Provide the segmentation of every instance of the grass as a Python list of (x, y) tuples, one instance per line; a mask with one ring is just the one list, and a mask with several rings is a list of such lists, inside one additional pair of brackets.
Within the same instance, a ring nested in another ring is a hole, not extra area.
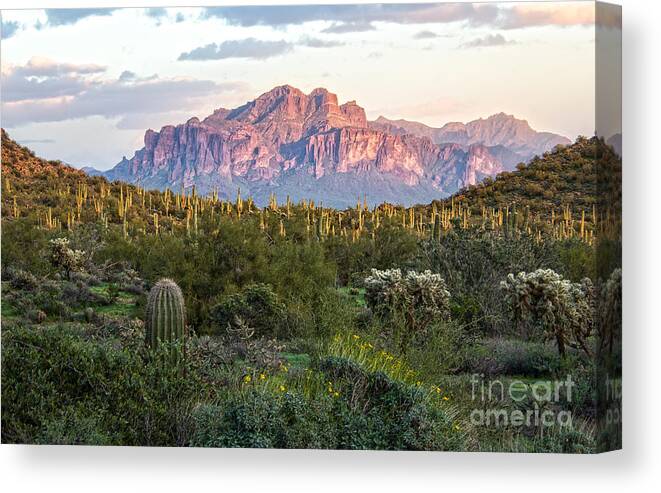
[[(13, 319), (19, 317), (20, 315), (16, 310), (14, 306), (6, 300), (3, 295), (0, 304), (0, 319)], [(5, 281), (1, 283), (2, 287), (2, 292), (3, 294), (10, 290), (9, 283)]]
[(279, 355), (286, 360), (291, 366), (305, 369), (310, 367), (311, 359), (309, 355), (305, 353), (293, 353), (284, 352)]
[[(137, 304), (137, 299), (135, 295), (125, 291), (119, 290), (113, 303), (99, 305), (94, 308), (97, 313), (120, 317), (127, 316), (139, 316)], [(110, 287), (110, 283), (104, 283), (90, 288), (90, 291), (107, 299), (110, 297), (109, 291)]]
[(356, 306), (361, 307), (366, 307), (365, 294), (365, 288), (342, 287), (337, 289), (341, 294), (345, 296), (354, 302)]
[(5, 319), (12, 319), (18, 317), (19, 315), (15, 308), (10, 304), (4, 300), (0, 304), (0, 318)]

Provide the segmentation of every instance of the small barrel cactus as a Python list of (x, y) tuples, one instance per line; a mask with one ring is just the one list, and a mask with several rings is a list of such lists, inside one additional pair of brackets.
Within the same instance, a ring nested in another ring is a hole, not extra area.
[(158, 281), (149, 292), (145, 318), (146, 344), (151, 347), (155, 347), (159, 341), (170, 341), (183, 340), (185, 333), (185, 306), (182, 291), (176, 283), (170, 279), (165, 278)]

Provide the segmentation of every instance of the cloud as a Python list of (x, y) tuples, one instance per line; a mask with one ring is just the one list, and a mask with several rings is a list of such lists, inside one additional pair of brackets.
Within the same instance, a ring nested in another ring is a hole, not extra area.
[(234, 58), (262, 60), (285, 54), (291, 51), (297, 46), (302, 46), (312, 48), (328, 48), (341, 46), (345, 43), (335, 40), (327, 40), (305, 36), (295, 43), (282, 40), (278, 41), (265, 41), (254, 38), (248, 38), (240, 40), (230, 40), (219, 43), (211, 43), (180, 54), (178, 60), (182, 61), (191, 60), (197, 61), (218, 60)]
[(118, 81), (127, 81), (134, 80), (138, 77), (137, 76), (134, 72), (126, 70), (120, 74)]
[(147, 8), (145, 12), (146, 15), (153, 18), (158, 19), (163, 17), (167, 17), (168, 14), (166, 9), (161, 7), (156, 7), (154, 8)]
[(19, 28), (18, 22), (12, 21), (2, 21), (1, 26), (1, 35), (2, 39), (6, 39), (10, 38), (15, 35)]
[[(30, 63), (24, 66), (11, 66), (2, 73), (3, 95), (2, 105), (3, 123), (8, 127), (15, 127), (29, 123), (60, 121), (93, 116), (110, 118), (185, 110), (195, 108), (209, 99), (226, 92), (244, 92), (247, 84), (237, 82), (216, 83), (212, 81), (181, 78), (140, 77), (126, 70), (118, 79), (99, 78), (99, 68), (93, 70), (94, 65), (75, 65), (51, 62), (47, 63)], [(39, 73), (40, 77), (33, 77), (33, 73)]]
[(364, 32), (371, 31), (376, 29), (371, 23), (367, 22), (336, 22), (321, 31), (324, 33), (341, 34), (355, 32)]
[(47, 19), (46, 25), (53, 26), (72, 25), (85, 18), (96, 16), (108, 16), (118, 9), (112, 8), (73, 8), (69, 9), (45, 9), (45, 12)]
[(425, 39), (432, 39), (437, 38), (440, 36), (439, 35), (431, 31), (427, 30), (423, 30), (416, 33), (412, 38), (420, 40)]
[(20, 139), (18, 142), (23, 145), (40, 144), (49, 144), (57, 142), (53, 139)]
[(82, 76), (91, 76), (105, 72), (106, 68), (95, 64), (80, 64), (58, 63), (46, 58), (33, 57), (24, 66), (9, 66), (2, 74), (3, 100), (9, 102), (25, 100), (35, 100), (74, 95), (85, 89), (87, 83)]
[(504, 11), (499, 21), (499, 27), (506, 29), (516, 29), (539, 26), (558, 26), (562, 27), (575, 26), (587, 26), (594, 25), (595, 21), (595, 7), (594, 3), (584, 2), (577, 2), (573, 4), (540, 4), (516, 5)]
[(299, 42), (299, 44), (307, 47), (316, 48), (323, 48), (336, 47), (344, 45), (344, 43), (339, 41), (333, 40), (324, 40), (316, 38), (308, 37), (303, 37)]
[(241, 40), (231, 40), (225, 41), (219, 44), (213, 43), (180, 54), (177, 60), (216, 60), (234, 58), (244, 58), (261, 60), (284, 54), (292, 50), (293, 45), (283, 40), (277, 41), (265, 41), (254, 38), (248, 38)]
[(465, 4), (447, 3), (445, 4), (383, 4), (270, 6), (214, 7), (205, 9), (205, 16), (222, 18), (231, 24), (245, 26), (265, 25), (274, 26), (281, 26), (289, 24), (300, 24), (313, 21), (326, 21), (342, 23), (360, 23), (367, 24), (372, 22), (417, 23), (436, 23), (462, 21), (481, 23), (494, 19), (498, 13), (498, 7), (486, 4)]
[(260, 25), (279, 27), (290, 24), (301, 24), (314, 21), (325, 21), (333, 23), (325, 32), (351, 32), (348, 25), (361, 26), (370, 26), (374, 22), (386, 22), (404, 24), (425, 24), (463, 22), (475, 26), (487, 26), (506, 29), (517, 29), (535, 26), (588, 26), (594, 24), (595, 10), (594, 4), (587, 2), (570, 3), (530, 4), (521, 5), (469, 3), (411, 4), (316, 5), (219, 7), (212, 7), (204, 9), (204, 16), (221, 18), (230, 24), (246, 27)]
[(482, 38), (477, 38), (468, 42), (461, 44), (459, 48), (467, 49), (474, 48), (501, 46), (516, 44), (516, 42), (506, 40), (504, 36), (500, 34), (496, 34), (494, 35), (487, 35)]
[(26, 65), (13, 67), (13, 72), (21, 75), (27, 77), (33, 76), (38, 77), (48, 77), (59, 76), (69, 74), (91, 74), (106, 72), (106, 67), (101, 65), (89, 63), (90, 64), (79, 64), (56, 62), (48, 58), (42, 57), (32, 57)]

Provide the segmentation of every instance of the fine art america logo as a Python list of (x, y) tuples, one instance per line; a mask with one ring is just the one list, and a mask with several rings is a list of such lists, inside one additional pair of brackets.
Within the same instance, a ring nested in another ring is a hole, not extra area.
[(575, 383), (570, 374), (563, 380), (538, 381), (531, 383), (527, 383), (520, 380), (504, 381), (498, 379), (486, 380), (483, 374), (472, 374), (471, 379), (471, 399), (475, 406), (470, 412), (470, 420), (473, 425), (478, 426), (507, 427), (552, 427), (557, 425), (571, 427), (572, 423), (572, 412), (567, 409), (572, 401)]

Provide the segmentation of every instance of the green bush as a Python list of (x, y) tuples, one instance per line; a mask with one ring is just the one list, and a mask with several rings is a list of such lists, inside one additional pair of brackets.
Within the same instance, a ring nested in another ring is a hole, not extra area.
[(202, 405), (194, 410), (193, 417), (195, 425), (191, 442), (191, 446), (210, 447), (275, 448), (332, 448), (336, 441), (332, 424), (331, 404), (328, 399), (308, 400), (297, 394), (287, 392), (280, 395), (265, 391), (249, 391), (246, 395), (234, 394), (222, 406)]
[(281, 334), (286, 315), (285, 305), (281, 302), (270, 286), (265, 284), (250, 284), (236, 294), (225, 296), (221, 302), (211, 308), (210, 317), (213, 323), (214, 332), (218, 334), (225, 334), (228, 329), (237, 329), (240, 324), (245, 324), (253, 330), (256, 337), (273, 337)]
[(556, 351), (548, 344), (518, 340), (497, 338), (490, 338), (470, 347), (463, 352), (463, 365), (462, 370), (467, 373), (490, 375), (512, 375), (536, 377), (554, 375), (562, 368), (562, 362)]
[(424, 390), (418, 387), (391, 379), (381, 372), (367, 372), (354, 362), (345, 358), (329, 357), (320, 362), (319, 368), (339, 391), (343, 396), (351, 396), (343, 400), (344, 406), (339, 409), (340, 413), (338, 448), (359, 449), (422, 450), (458, 450), (465, 446), (462, 435), (453, 428), (454, 423), (448, 413), (430, 403)]
[(527, 271), (543, 267), (549, 267), (561, 270), (562, 264), (552, 241), (537, 242), (534, 237), (524, 234), (513, 236), (487, 231), (457, 229), (441, 237), (439, 241), (426, 241), (421, 243), (419, 268), (431, 270), (440, 274), (447, 283), (447, 288), (452, 294), (452, 312), (459, 317), (459, 321), (473, 324), (485, 334), (491, 335), (512, 333), (512, 328), (499, 286), (500, 281), (511, 272)]
[[(63, 325), (31, 328), (18, 325), (13, 327), (3, 327), (2, 370), (2, 441), (8, 443), (40, 443), (51, 438), (70, 443), (91, 443), (99, 440), (118, 445), (186, 445), (188, 438), (188, 418), (193, 399), (201, 393), (202, 385), (190, 372), (185, 378), (178, 369), (164, 363), (170, 350), (165, 346), (153, 353), (122, 348), (111, 341), (86, 340), (80, 327)], [(83, 436), (85, 430), (89, 431), (89, 436)]]
[(225, 400), (213, 405), (200, 405), (193, 411), (194, 429), (190, 445), (210, 447), (324, 448), (342, 449), (435, 450), (457, 450), (465, 446), (463, 436), (454, 429), (452, 420), (448, 414), (430, 403), (422, 389), (389, 379), (382, 373), (369, 373), (350, 360), (339, 358), (326, 358), (319, 366), (319, 370), (337, 392), (332, 394), (324, 390), (318, 391), (307, 387), (282, 390), (258, 387), (230, 393)]

